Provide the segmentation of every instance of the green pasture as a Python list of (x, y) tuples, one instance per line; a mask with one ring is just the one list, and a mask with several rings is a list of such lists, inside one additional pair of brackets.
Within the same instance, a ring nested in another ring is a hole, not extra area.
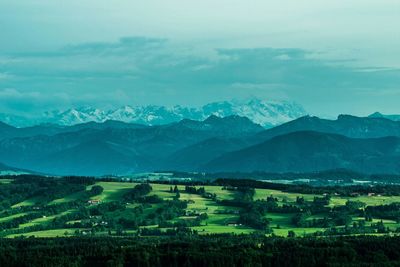
[(21, 234), (13, 234), (6, 236), (9, 238), (13, 238), (22, 236), (26, 237), (35, 236), (33, 237), (44, 238), (64, 237), (66, 236), (73, 236), (76, 230), (82, 231), (85, 229), (66, 228), (64, 229), (57, 229), (41, 231), (37, 231)]
[(295, 202), (297, 197), (302, 197), (307, 201), (312, 201), (316, 195), (310, 194), (291, 193), (283, 192), (278, 190), (264, 189), (255, 189), (255, 193), (254, 200), (261, 200), (266, 199), (266, 198), (271, 196), (278, 199), (281, 203), (281, 201), (291, 202)]
[[(235, 191), (225, 190), (220, 186), (204, 186), (207, 193), (215, 194), (217, 201), (194, 194), (185, 193), (183, 185), (177, 185), (180, 192), (180, 200), (188, 200), (188, 206), (186, 210), (187, 215), (175, 219), (172, 221), (195, 219), (197, 214), (207, 213), (208, 219), (202, 221), (200, 226), (192, 227), (201, 234), (224, 233), (247, 234), (255, 231), (254, 229), (238, 224), (239, 214), (240, 208), (224, 206), (218, 204), (218, 200), (225, 200), (234, 199), (235, 195)], [(299, 228), (292, 224), (292, 218), (294, 214), (269, 213), (265, 216), (270, 222), (270, 226), (274, 234), (280, 236), (287, 236), (289, 231), (293, 231), (299, 236), (325, 230), (324, 228)], [(123, 196), (138, 183), (120, 182), (98, 182), (94, 185), (102, 186), (104, 190), (100, 195), (90, 198), (104, 202), (119, 201), (124, 202)], [(285, 203), (295, 203), (297, 197), (302, 197), (307, 201), (312, 201), (318, 195), (310, 194), (288, 193), (277, 190), (261, 189), (256, 189), (254, 200), (260, 200), (265, 199), (271, 196), (278, 199), (279, 206)], [(365, 202), (368, 205), (382, 205), (396, 202), (400, 202), (400, 196), (371, 196), (347, 197), (333, 196), (330, 202), (330, 206), (336, 206), (345, 205), (348, 200)], [(153, 191), (148, 195), (156, 195), (165, 200), (172, 200), (177, 194), (170, 191), (175, 185), (163, 184), (151, 184)], [(24, 236), (48, 237), (65, 236), (73, 235), (76, 229), (55, 229), (50, 230), (25, 233)], [(127, 207), (123, 210), (119, 210), (112, 212), (106, 215), (115, 218), (124, 218), (128, 219), (134, 216), (134, 209), (141, 204), (133, 203), (124, 203)], [(56, 218), (63, 215), (74, 212), (74, 210), (70, 210), (51, 216), (38, 218), (30, 221), (19, 226), (20, 229), (36, 225), (47, 224)], [(71, 194), (62, 198), (51, 201), (47, 205), (59, 204), (80, 199), (84, 196), (84, 191)], [(27, 206), (33, 206), (38, 203), (43, 203), (42, 197), (35, 197), (23, 201), (11, 207), (16, 208)], [(28, 212), (22, 212), (5, 217), (0, 218), (0, 223), (7, 222), (14, 219), (28, 214)], [(144, 209), (144, 216), (148, 215), (156, 211), (160, 204), (147, 204)], [(391, 229), (395, 230), (400, 224), (395, 221), (389, 220), (382, 220), (385, 225)], [(308, 217), (308, 220), (323, 218), (322, 215)], [(353, 218), (353, 221), (363, 220), (365, 218)], [(8, 237), (20, 236), (22, 234), (8, 235)], [(0, 184), (10, 182), (3, 179)], [(69, 222), (70, 225), (81, 220), (79, 220)], [(381, 220), (376, 219), (371, 223), (375, 223)], [(90, 190), (92, 186), (88, 186), (85, 190)], [(159, 226), (155, 225), (145, 227), (149, 228)], [(134, 233), (136, 230), (126, 230)]]
[(36, 197), (28, 199), (27, 199), (23, 201), (12, 206), (12, 208), (16, 208), (26, 206), (33, 206), (37, 204), (37, 203), (41, 203), (43, 200), (43, 198), (41, 197)]

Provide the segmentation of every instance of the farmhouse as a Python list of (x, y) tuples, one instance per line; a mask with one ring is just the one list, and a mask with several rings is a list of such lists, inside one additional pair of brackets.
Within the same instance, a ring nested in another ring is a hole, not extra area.
[(235, 227), (240, 226), (242, 226), (242, 224), (235, 223), (231, 222), (232, 223), (228, 223), (227, 226)]
[(99, 200), (90, 200), (89, 199), (88, 204), (92, 205), (96, 205), (101, 203), (101, 201)]

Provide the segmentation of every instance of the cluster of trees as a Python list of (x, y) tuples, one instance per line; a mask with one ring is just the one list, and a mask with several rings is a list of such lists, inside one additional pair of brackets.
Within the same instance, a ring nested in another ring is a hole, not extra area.
[(119, 238), (88, 238), (28, 239), (0, 239), (0, 266), (135, 266), (296, 266), (350, 266), (400, 266), (400, 237), (375, 237), (369, 236), (337, 238), (303, 238), (299, 239), (267, 238), (257, 235), (235, 236), (231, 235), (213, 236), (180, 235), (167, 237), (162, 237), (163, 233), (157, 233), (152, 230), (141, 230), (148, 235), (155, 233), (158, 237), (145, 238), (141, 237)]
[(104, 190), (104, 188), (103, 187), (98, 185), (94, 185), (87, 193), (89, 198), (94, 196), (102, 194), (102, 193)]
[[(67, 228), (66, 222), (77, 219), (84, 218), (88, 218), (89, 216), (86, 210), (84, 201), (79, 200), (75, 201), (67, 202), (62, 203), (42, 206), (28, 206), (12, 209), (2, 212), (2, 216), (6, 214), (11, 214), (9, 216), (13, 214), (26, 213), (25, 215), (19, 216), (7, 221), (0, 223), (0, 229), (3, 230), (0, 235), (3, 236), (10, 234), (14, 234), (23, 233), (48, 229), (63, 228)], [(40, 224), (32, 226), (21, 228), (17, 228), (22, 224), (27, 223), (35, 219), (46, 217), (59, 214), (69, 210), (77, 210), (76, 212), (57, 217), (49, 222), (45, 224)]]
[(195, 186), (186, 185), (185, 188), (185, 193), (192, 194), (204, 195), (206, 192), (204, 187), (200, 187), (196, 188)]
[(400, 203), (394, 203), (387, 205), (369, 206), (365, 208), (365, 216), (367, 217), (371, 217), (384, 219), (395, 220), (396, 222), (400, 222)]
[(94, 178), (82, 177), (73, 177), (53, 178), (31, 175), (22, 175), (18, 176), (4, 176), (1, 178), (7, 178), (12, 180), (11, 182), (0, 186), (0, 208), (4, 209), (8, 209), (13, 205), (30, 198), (38, 197), (39, 204), (45, 204), (55, 199), (62, 198), (73, 193), (86, 190), (86, 186), (94, 184)]
[(130, 201), (137, 201), (141, 198), (142, 198), (148, 194), (152, 191), (152, 187), (147, 183), (142, 183), (144, 184), (139, 184), (137, 185), (132, 189), (124, 195), (125, 200)]
[[(92, 234), (106, 231), (117, 230), (117, 233), (123, 233), (125, 229), (138, 229), (142, 226), (153, 225), (159, 225), (159, 227), (170, 227), (176, 230), (181, 228), (180, 232), (186, 232), (182, 228), (187, 228), (200, 225), (201, 221), (207, 219), (207, 214), (197, 214), (194, 219), (184, 220), (178, 220), (171, 222), (172, 219), (186, 215), (187, 201), (180, 201), (178, 196), (171, 201), (163, 200), (158, 196), (149, 194), (152, 190), (151, 184), (146, 183), (137, 185), (126, 193), (122, 201), (99, 203), (92, 205), (88, 202), (89, 198), (101, 194), (104, 190), (101, 186), (93, 185), (91, 189), (83, 192), (78, 200), (53, 205), (40, 204), (32, 206), (25, 206), (18, 208), (8, 209), (0, 213), (0, 217), (7, 217), (14, 214), (26, 213), (26, 215), (18, 216), (12, 219), (0, 223), (0, 228), (3, 236), (11, 234), (22, 234), (28, 232), (52, 229), (67, 228), (74, 228), (91, 229)], [(32, 177), (23, 177), (20, 179), (15, 179), (15, 183), (24, 188), (25, 185), (29, 185), (36, 186), (39, 191), (48, 186), (62, 187), (66, 183), (70, 183), (62, 193), (77, 190), (78, 193), (82, 189), (75, 186), (85, 187), (93, 182), (86, 179), (81, 179), (77, 177), (71, 177), (60, 179), (39, 178), (38, 180), (32, 180)], [(20, 225), (41, 217), (48, 217), (53, 215), (58, 215), (57, 217), (45, 223), (19, 228)], [(138, 203), (136, 207), (132, 209), (126, 209), (126, 201)], [(205, 194), (204, 188), (197, 190), (196, 188), (196, 193)], [(73, 210), (75, 211), (61, 215), (63, 211)], [(179, 191), (175, 185), (175, 192), (179, 195)], [(14, 188), (14, 183), (12, 183), (10, 188)], [(187, 190), (193, 190), (193, 188), (188, 187)], [(55, 192), (54, 188), (48, 191)], [(56, 191), (60, 193), (56, 198), (61, 195), (61, 191)], [(6, 186), (0, 186), (3, 190)], [(20, 199), (25, 199), (26, 195)], [(79, 230), (77, 234), (82, 234)], [(169, 230), (169, 235), (173, 232)]]
[(183, 201), (175, 200), (170, 201), (164, 201), (158, 205), (154, 212), (146, 212), (147, 203), (139, 205), (132, 210), (125, 216), (118, 219), (114, 219), (107, 216), (102, 218), (107, 221), (110, 228), (114, 228), (119, 226), (125, 229), (137, 229), (141, 226), (154, 225), (159, 225), (159, 227), (175, 227), (175, 225), (167, 222), (177, 217), (185, 215), (185, 210), (187, 207), (187, 202)]
[(269, 222), (265, 217), (267, 211), (266, 206), (261, 203), (263, 202), (257, 201), (255, 202), (250, 202), (246, 208), (241, 210), (239, 214), (239, 223), (253, 228), (259, 230), (270, 232), (270, 230), (268, 226)]
[(184, 237), (192, 235), (197, 234), (197, 231), (193, 230), (190, 228), (186, 226), (175, 226), (175, 228), (171, 228), (164, 231), (158, 228), (143, 228), (139, 229), (136, 235), (139, 236), (143, 236), (147, 237), (152, 236), (160, 237), (165, 236), (177, 236)]
[(392, 184), (359, 185), (343, 186), (338, 185), (332, 186), (313, 186), (302, 184), (281, 184), (245, 179), (216, 179), (212, 184), (218, 185), (226, 187), (246, 187), (267, 189), (280, 190), (284, 192), (304, 194), (316, 194), (321, 195), (328, 194), (336, 194), (345, 197), (353, 197), (359, 195), (365, 195), (372, 194), (386, 196), (400, 196), (400, 185)]
[[(349, 224), (344, 226), (340, 228), (334, 227), (329, 228), (323, 231), (319, 231), (312, 234), (311, 236), (347, 236), (359, 234), (374, 234), (376, 233), (385, 234), (393, 232), (393, 231), (384, 225), (383, 221), (379, 221), (376, 223), (372, 223), (370, 227), (366, 227), (365, 225), (365, 221), (364, 220), (360, 220), (355, 222), (353, 222), (350, 226)], [(396, 228), (394, 232), (396, 233), (400, 233), (400, 228)]]
[(344, 169), (334, 169), (330, 170), (307, 173), (300, 173), (298, 172), (294, 173), (290, 172), (286, 173), (274, 173), (258, 171), (244, 173), (246, 172), (230, 172), (208, 173), (192, 173), (173, 171), (165, 171), (173, 174), (173, 177), (182, 178), (191, 177), (205, 181), (210, 181), (223, 178), (224, 179), (240, 179), (263, 180), (290, 180), (307, 179), (325, 182), (329, 180), (348, 182), (355, 180), (387, 182), (391, 183), (392, 182), (397, 183), (400, 179), (400, 175), (388, 174), (366, 174)]

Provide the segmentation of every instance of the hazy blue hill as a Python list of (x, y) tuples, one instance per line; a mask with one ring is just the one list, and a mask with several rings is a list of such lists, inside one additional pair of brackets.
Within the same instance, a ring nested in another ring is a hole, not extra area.
[(70, 126), (63, 126), (50, 123), (21, 128), (14, 127), (0, 121), (0, 139), (22, 137), (30, 137), (38, 135), (47, 135), (49, 136), (58, 134), (78, 131), (88, 129), (102, 130), (109, 129), (141, 129), (150, 128), (154, 129), (179, 128), (188, 128), (193, 130), (206, 131), (210, 131), (214, 134), (242, 135), (251, 134), (265, 130), (262, 126), (254, 123), (250, 120), (248, 118), (235, 115), (229, 116), (223, 118), (213, 115), (202, 121), (186, 119), (181, 120), (181, 121), (159, 126), (149, 126), (141, 124), (132, 123), (128, 123), (120, 121), (108, 120), (102, 123), (96, 122), (90, 122), (78, 124)]
[(16, 168), (8, 166), (4, 164), (0, 163), (0, 171), (21, 171), (21, 169)]
[(14, 137), (18, 129), (14, 127), (0, 121), (0, 140), (5, 138)]
[[(68, 127), (64, 132), (52, 135), (37, 135), (25, 137), (11, 138), (0, 140), (0, 161), (13, 166), (30, 169), (41, 172), (46, 172), (54, 174), (96, 174), (136, 172), (155, 170), (165, 166), (173, 153), (211, 138), (243, 138), (260, 132), (263, 128), (247, 119), (239, 116), (232, 116), (225, 118), (219, 118), (214, 116), (202, 121), (184, 120), (180, 122), (162, 126), (145, 126), (111, 121), (103, 123), (90, 123)], [(218, 156), (221, 154), (217, 153), (209, 155)], [(235, 148), (241, 148), (238, 144)], [(232, 150), (221, 150), (224, 152)], [(97, 146), (102, 149), (97, 150)]]
[[(92, 122), (70, 126), (61, 126), (49, 124), (25, 128), (17, 128), (4, 124), (0, 124), (0, 162), (15, 167), (44, 173), (59, 174), (97, 175), (104, 174), (123, 174), (129, 172), (142, 172), (163, 169), (193, 171), (205, 169), (215, 171), (251, 171), (258, 170), (275, 172), (286, 171), (314, 171), (341, 168), (364, 172), (387, 173), (398, 172), (398, 156), (396, 151), (397, 137), (400, 137), (400, 123), (383, 118), (363, 118), (346, 115), (339, 116), (337, 120), (329, 120), (306, 116), (268, 130), (246, 118), (234, 115), (223, 118), (213, 115), (202, 121), (186, 119), (171, 124), (156, 126), (148, 126), (117, 121), (107, 121), (103, 123)], [(382, 139), (372, 139), (386, 137)]]
[(124, 174), (134, 172), (139, 166), (142, 168), (147, 165), (146, 160), (142, 157), (134, 154), (131, 150), (120, 145), (98, 140), (93, 140), (64, 150), (47, 156), (41, 159), (38, 167), (50, 173), (55, 173), (63, 175), (71, 175), (75, 174), (84, 175)]
[(17, 168), (6, 165), (2, 163), (0, 163), (0, 174), (3, 175), (7, 175), (24, 174), (40, 174), (40, 173), (25, 169)]
[(66, 131), (68, 131), (69, 127), (62, 126), (53, 124), (41, 124), (33, 126), (21, 128), (19, 128), (0, 122), (0, 139), (22, 137), (26, 137), (38, 135), (52, 135), (60, 133)]
[(282, 172), (307, 172), (341, 168), (370, 173), (400, 173), (400, 138), (394, 137), (389, 137), (370, 139), (354, 139), (339, 135), (307, 131), (291, 133), (273, 138), (265, 142), (237, 151), (226, 154), (206, 164), (202, 169), (208, 171), (259, 171)]
[(122, 122), (118, 121), (106, 121), (103, 123), (90, 122), (86, 123), (78, 124), (71, 126), (63, 126), (55, 124), (41, 124), (33, 126), (21, 128), (17, 128), (4, 123), (0, 122), (0, 139), (23, 137), (31, 137), (39, 135), (45, 135), (50, 136), (58, 134), (65, 133), (73, 132), (87, 129), (91, 129), (102, 130), (110, 128), (117, 129), (137, 129), (149, 127), (144, 125), (129, 123)]
[(379, 112), (376, 112), (372, 114), (367, 117), (374, 118), (384, 118), (389, 119), (395, 121), (400, 121), (400, 115), (389, 115), (383, 114)]
[(166, 160), (164, 168), (165, 169), (186, 171), (190, 171), (197, 170), (201, 166), (213, 159), (222, 155), (228, 152), (238, 150), (245, 147), (250, 144), (243, 139), (235, 138), (237, 139), (225, 138), (212, 138), (204, 141), (184, 148), (174, 153)]
[(341, 115), (335, 120), (321, 119), (317, 117), (306, 116), (264, 131), (255, 136), (254, 139), (258, 141), (265, 140), (278, 136), (298, 131), (313, 131), (338, 134), (354, 138), (375, 138), (389, 136), (396, 136), (400, 137), (400, 122), (390, 120), (383, 118), (372, 118), (358, 117), (347, 115)]

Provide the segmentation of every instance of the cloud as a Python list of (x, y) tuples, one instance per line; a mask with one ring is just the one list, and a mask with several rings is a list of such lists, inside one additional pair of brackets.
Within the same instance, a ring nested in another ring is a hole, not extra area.
[(9, 79), (13, 77), (13, 76), (7, 73), (1, 73), (0, 71), (0, 81), (3, 80)]
[(35, 91), (26, 92), (22, 92), (18, 90), (11, 88), (8, 88), (0, 90), (0, 104), (2, 107), (2, 112), (22, 113), (40, 110), (47, 107), (48, 108), (55, 104), (59, 104), (67, 101), (67, 95), (60, 93), (51, 94), (51, 95)]
[[(289, 98), (304, 104), (308, 110), (322, 110), (327, 113), (339, 112), (357, 108), (356, 112), (364, 112), (374, 101), (371, 92), (381, 92), (377, 96), (382, 97), (392, 92), (399, 92), (400, 71), (396, 69), (388, 69), (377, 66), (367, 67), (358, 67), (351, 61), (336, 59), (328, 60), (321, 57), (320, 52), (293, 48), (287, 49), (266, 48), (216, 49), (182, 43), (172, 42), (162, 38), (126, 37), (114, 42), (100, 42), (71, 45), (59, 49), (32, 52), (0, 54), (0, 103), (3, 109), (12, 110), (16, 112), (29, 112), (46, 108), (50, 109), (62, 106), (87, 104), (100, 106), (130, 104), (178, 104), (199, 105), (209, 101), (251, 96), (267, 98)], [(339, 103), (337, 107), (326, 105), (332, 101)], [(361, 103), (349, 105), (347, 99)], [(400, 97), (391, 94), (399, 102)]]
[(8, 113), (35, 117), (45, 111), (56, 109), (66, 109), (72, 107), (76, 107), (83, 106), (89, 103), (104, 107), (113, 107), (108, 104), (110, 103), (122, 105), (126, 102), (123, 101), (128, 97), (124, 91), (118, 90), (100, 95), (89, 93), (83, 93), (79, 95), (62, 92), (45, 93), (37, 91), (24, 92), (11, 88), (0, 90), (0, 105), (2, 108), (0, 113)]

